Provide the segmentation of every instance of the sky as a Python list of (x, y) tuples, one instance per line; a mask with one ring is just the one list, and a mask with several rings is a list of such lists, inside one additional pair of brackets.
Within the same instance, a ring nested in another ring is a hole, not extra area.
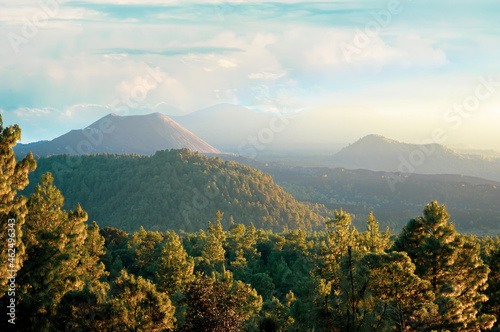
[(352, 116), (359, 124), (352, 127), (353, 135), (372, 132), (410, 143), (433, 140), (437, 130), (447, 138), (438, 142), (446, 145), (500, 150), (500, 19), (500, 4), (497, 0), (433, 1), (422, 0), (310, 1), (224, 1), (112, 0), (68, 1), (63, 0), (11, 1), (1, 0), (0, 6), (0, 110), (5, 125), (20, 124), (23, 142), (52, 139), (72, 129), (83, 128), (109, 113), (125, 115), (159, 112), (169, 115), (181, 115), (223, 103), (239, 105), (261, 112), (304, 112), (317, 109), (330, 110), (333, 120), (337, 110), (342, 108), (342, 120), (347, 110), (363, 108), (370, 114), (366, 119), (353, 111)]

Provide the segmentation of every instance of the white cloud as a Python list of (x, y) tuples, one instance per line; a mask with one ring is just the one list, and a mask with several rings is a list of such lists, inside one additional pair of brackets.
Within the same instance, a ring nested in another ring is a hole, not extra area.
[(248, 76), (249, 79), (258, 79), (271, 80), (275, 80), (285, 76), (286, 74), (286, 72), (271, 72), (261, 71), (263, 72), (250, 73)]
[(237, 67), (237, 65), (233, 59), (233, 61), (226, 59), (219, 59), (217, 63), (218, 63), (218, 66), (225, 68), (232, 68)]

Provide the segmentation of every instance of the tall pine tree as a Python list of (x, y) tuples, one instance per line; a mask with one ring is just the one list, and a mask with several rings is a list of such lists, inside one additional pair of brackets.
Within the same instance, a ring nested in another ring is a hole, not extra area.
[(29, 212), (26, 218), (25, 231), (23, 235), (23, 240), (26, 245), (27, 260), (18, 274), (19, 294), (19, 307), (24, 317), (19, 323), (24, 326), (43, 331), (49, 328), (50, 318), (54, 313), (57, 305), (64, 294), (69, 291), (80, 290), (87, 284), (103, 287), (98, 280), (104, 272), (104, 266), (98, 264), (99, 255), (103, 253), (102, 248), (104, 241), (95, 227), (90, 229), (90, 235), (88, 239), (86, 226), (87, 214), (78, 204), (74, 211), (67, 212), (63, 210), (64, 198), (61, 193), (53, 184), (52, 174), (48, 173), (42, 176), (42, 183), (37, 185), (27, 204)]
[(21, 138), (21, 130), (18, 125), (3, 127), (3, 122), (0, 114), (0, 299), (4, 296), (8, 288), (8, 279), (11, 275), (9, 271), (17, 271), (22, 267), (25, 257), (25, 246), (22, 240), (22, 230), (28, 210), (26, 206), (27, 199), (21, 196), (17, 196), (17, 190), (23, 190), (28, 184), (28, 173), (36, 168), (36, 164), (31, 153), (26, 156), (22, 161), (16, 163), (16, 158), (12, 149)]
[(434, 292), (436, 296), (435, 302), (439, 307), (439, 316), (432, 328), (440, 330), (465, 331), (475, 331), (491, 328), (496, 319), (493, 315), (478, 315), (478, 306), (488, 298), (482, 293), (487, 286), (489, 269), (480, 258), (480, 250), (479, 245), (455, 231), (454, 224), (448, 222), (449, 216), (444, 205), (440, 205), (435, 200), (425, 207), (424, 216), (412, 220), (402, 230), (393, 247), (394, 251), (405, 251), (416, 266), (415, 273), (421, 278), (430, 282), (430, 290)]

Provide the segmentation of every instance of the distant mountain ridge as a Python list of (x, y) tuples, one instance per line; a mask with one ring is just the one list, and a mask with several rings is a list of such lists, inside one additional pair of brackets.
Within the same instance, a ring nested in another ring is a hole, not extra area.
[(443, 145), (437, 144), (429, 144), (421, 145), (404, 143), (374, 134), (366, 136), (351, 144), (332, 156), (325, 159), (325, 163), (331, 166), (348, 168), (353, 169), (360, 168), (378, 171), (425, 174), (455, 174), (479, 177), (496, 181), (500, 181), (500, 160), (474, 155), (463, 155)]
[(158, 113), (154, 113), (146, 115), (121, 116), (110, 114), (93, 123), (84, 129), (71, 131), (50, 141), (38, 142), (34, 144), (20, 145), (14, 148), (16, 155), (23, 156), (32, 151), (34, 155), (44, 156), (65, 154), (78, 155), (101, 153), (130, 154), (134, 153), (138, 154), (151, 155), (160, 150), (185, 148), (203, 153), (220, 153), (220, 151), (207, 143), (165, 115)]

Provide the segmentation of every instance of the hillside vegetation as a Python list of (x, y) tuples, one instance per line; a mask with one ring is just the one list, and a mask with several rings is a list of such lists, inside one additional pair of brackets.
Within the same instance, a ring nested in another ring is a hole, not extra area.
[[(20, 137), (19, 126), (3, 128), (0, 115), (0, 233), (2, 249), (0, 253), (0, 306), (8, 313), (0, 322), (0, 330), (35, 331), (198, 331), (236, 332), (241, 331), (347, 331), (499, 331), (500, 243), (498, 238), (479, 238), (458, 233), (444, 205), (434, 201), (426, 205), (421, 216), (411, 219), (397, 236), (382, 231), (371, 213), (362, 232), (352, 225), (350, 213), (340, 210), (324, 223), (323, 231), (288, 230), (280, 233), (235, 223), (226, 228), (225, 215), (217, 210), (201, 231), (179, 235), (174, 231), (147, 231), (141, 227), (130, 235), (117, 228), (100, 228), (97, 223), (87, 224), (88, 214), (78, 203), (67, 210), (62, 193), (54, 184), (54, 177), (48, 172), (40, 177), (28, 198), (18, 195), (30, 182), (28, 175), (39, 165), (38, 172), (51, 168), (71, 190), (90, 196), (88, 183), (95, 184), (95, 195), (102, 209), (113, 202), (105, 197), (115, 197), (114, 192), (128, 192), (130, 197), (152, 199), (143, 184), (159, 189), (172, 185), (163, 178), (181, 179), (176, 195), (182, 197), (190, 190), (203, 190), (197, 182), (213, 177), (206, 187), (221, 187), (210, 196), (214, 201), (228, 193), (246, 199), (257, 196), (262, 183), (263, 194), (276, 191), (267, 204), (281, 203), (271, 211), (299, 213), (302, 206), (289, 198), (269, 177), (256, 170), (215, 158), (209, 159), (185, 150), (160, 152), (153, 157), (124, 156), (62, 157), (42, 159), (38, 165), (31, 154), (17, 163), (12, 148)], [(122, 203), (121, 217), (134, 212), (141, 206), (131, 200)], [(159, 201), (175, 196), (167, 191), (158, 191)], [(246, 195), (234, 194), (239, 180)], [(151, 208), (159, 202), (140, 200)], [(173, 169), (169, 176), (161, 176), (164, 169)], [(221, 176), (226, 176), (226, 186), (221, 186)], [(148, 218), (137, 215), (139, 223)], [(133, 180), (128, 188), (123, 182)], [(69, 173), (80, 177), (68, 178)]]
[[(257, 170), (231, 161), (225, 162), (218, 158), (209, 158), (198, 153), (193, 153), (186, 149), (160, 151), (150, 157), (130, 155), (56, 156), (39, 159), (37, 170), (30, 175), (30, 183), (37, 183), (43, 173), (52, 172), (57, 186), (61, 190), (70, 206), (80, 203), (89, 214), (90, 220), (95, 220), (102, 226), (118, 227), (126, 231), (136, 231), (142, 226), (149, 230), (176, 230), (195, 231), (206, 227), (207, 217), (219, 210), (225, 214), (227, 223), (234, 219), (240, 223), (268, 229), (281, 230), (289, 228), (313, 229), (324, 223), (327, 212), (322, 206), (300, 203), (273, 182), (272, 177)], [(27, 192), (33, 191), (33, 186), (29, 186)]]

